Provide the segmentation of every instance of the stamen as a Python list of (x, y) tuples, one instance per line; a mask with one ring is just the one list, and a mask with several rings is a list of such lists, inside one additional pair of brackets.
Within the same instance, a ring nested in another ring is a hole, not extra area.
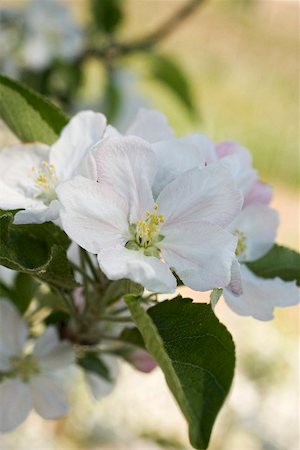
[(40, 193), (36, 194), (35, 197), (40, 198), (45, 204), (49, 204), (52, 200), (56, 198), (55, 188), (57, 184), (58, 179), (54, 165), (51, 164), (45, 161), (42, 161), (39, 167), (34, 166), (31, 170), (29, 176), (33, 179), (35, 186), (39, 189)]
[(31, 354), (21, 357), (13, 357), (11, 358), (11, 362), (14, 374), (18, 375), (23, 381), (28, 382), (31, 376), (36, 374), (40, 372), (39, 371), (37, 360), (35, 356)]
[(247, 242), (246, 236), (243, 232), (239, 230), (235, 230), (234, 234), (238, 237), (238, 241), (235, 253), (236, 255), (237, 256), (238, 256), (245, 252), (247, 249), (246, 240)]
[(152, 245), (153, 241), (158, 234), (160, 229), (160, 225), (164, 223), (165, 220), (163, 214), (158, 214), (159, 206), (155, 203), (153, 207), (153, 212), (147, 211), (145, 212), (146, 220), (138, 220), (136, 227), (136, 242), (140, 245), (147, 248)]

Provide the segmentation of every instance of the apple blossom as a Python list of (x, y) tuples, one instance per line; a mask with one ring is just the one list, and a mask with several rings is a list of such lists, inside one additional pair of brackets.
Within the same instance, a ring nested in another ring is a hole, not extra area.
[(61, 384), (62, 369), (66, 369), (74, 360), (74, 353), (70, 344), (65, 342), (59, 342), (55, 329), (51, 327), (47, 328), (44, 334), (37, 338), (32, 350), (28, 351), (28, 328), (13, 305), (7, 301), (0, 300), (0, 307), (0, 427), (0, 431), (5, 432), (12, 430), (25, 420), (33, 407), (40, 416), (46, 419), (53, 419), (65, 415), (68, 409), (65, 392)]
[(279, 222), (278, 213), (264, 204), (257, 203), (253, 203), (243, 209), (229, 226), (229, 230), (238, 237), (238, 242), (236, 250), (237, 260), (233, 263), (231, 281), (228, 287), (224, 289), (223, 294), (226, 303), (237, 313), (241, 315), (250, 315), (259, 320), (271, 320), (273, 317), (273, 307), (285, 307), (295, 305), (299, 302), (299, 293), (295, 282), (285, 282), (279, 278), (271, 279), (263, 279), (257, 276), (250, 271), (244, 263), (248, 261), (253, 261), (260, 258), (270, 250), (274, 243)]
[(154, 199), (151, 187), (156, 174), (156, 156), (150, 145), (141, 138), (130, 137), (106, 138), (98, 146), (95, 152), (98, 182), (78, 176), (60, 185), (57, 190), (59, 199), (63, 206), (61, 213), (63, 228), (73, 240), (88, 251), (97, 254), (100, 267), (109, 279), (129, 278), (154, 292), (173, 292), (176, 287), (176, 280), (171, 270), (175, 271), (182, 281), (193, 289), (204, 290), (228, 284), (237, 238), (224, 229), (233, 219), (241, 208), (241, 197), (226, 169), (218, 165), (201, 169), (195, 168), (178, 177), (168, 185)]
[(85, 111), (75, 115), (64, 128), (58, 140), (50, 147), (40, 143), (28, 144), (19, 144), (0, 150), (0, 208), (7, 210), (14, 209), (21, 209), (15, 216), (14, 223), (41, 223), (47, 221), (56, 221), (58, 217), (59, 204), (57, 197), (56, 190), (59, 184), (84, 169), (82, 161), (92, 145), (98, 142), (103, 136), (106, 124), (106, 119), (102, 114), (89, 111)]

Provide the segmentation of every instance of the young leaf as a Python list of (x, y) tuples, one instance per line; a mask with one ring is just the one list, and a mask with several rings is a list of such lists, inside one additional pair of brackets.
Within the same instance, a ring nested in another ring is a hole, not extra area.
[(26, 273), (56, 286), (71, 289), (78, 285), (73, 278), (69, 264), (66, 255), (66, 251), (69, 241), (65, 233), (52, 223), (23, 225), (12, 225), (13, 217), (12, 213), (0, 216), (0, 264), (17, 271)]
[(68, 122), (67, 117), (54, 105), (45, 98), (19, 82), (10, 79), (4, 76), (0, 75), (0, 116), (8, 126), (22, 142), (31, 142), (38, 141), (49, 145), (56, 141), (61, 130)]
[(144, 288), (140, 285), (128, 279), (122, 279), (120, 280), (116, 280), (110, 282), (102, 297), (102, 301), (104, 304), (111, 305), (122, 298), (125, 294), (142, 295)]
[(18, 273), (15, 278), (14, 291), (14, 296), (13, 300), (20, 312), (23, 313), (26, 311), (36, 291), (38, 286), (38, 282), (31, 276), (25, 273)]
[(86, 352), (84, 355), (77, 360), (77, 364), (81, 366), (86, 371), (94, 373), (108, 381), (111, 381), (111, 378), (110, 373), (108, 368), (105, 364), (99, 357), (98, 355), (92, 352)]
[(138, 328), (134, 327), (135, 328), (128, 328), (126, 327), (121, 333), (119, 337), (120, 340), (128, 344), (130, 344), (140, 348), (145, 349), (145, 343), (143, 338)]
[(116, 29), (121, 22), (123, 17), (122, 0), (91, 0), (91, 8), (92, 16), (97, 27), (101, 31), (107, 34), (112, 34)]
[(216, 289), (213, 289), (210, 295), (210, 303), (213, 310), (214, 310), (219, 300), (222, 295), (223, 291), (223, 289), (218, 288), (214, 288)]
[(152, 65), (151, 74), (153, 78), (159, 81), (167, 87), (182, 103), (188, 110), (192, 115), (196, 115), (196, 110), (191, 91), (189, 82), (185, 73), (178, 63), (172, 59), (168, 57), (161, 55), (156, 54), (152, 54), (151, 59)]
[(248, 268), (257, 275), (263, 278), (272, 278), (279, 277), (285, 281), (291, 281), (296, 280), (299, 287), (300, 285), (300, 254), (295, 251), (285, 247), (281, 246), (275, 244), (267, 254), (261, 258), (255, 261), (247, 263)]
[(137, 297), (127, 296), (126, 301), (134, 319), (145, 341), (147, 350), (152, 354), (163, 371), (168, 385), (179, 405), (188, 422), (191, 443), (197, 449), (207, 449), (212, 428), (217, 415), (229, 391), (233, 377), (235, 362), (235, 355), (234, 346), (231, 336), (225, 327), (218, 321), (209, 304), (192, 303), (191, 299), (178, 298), (160, 303), (145, 311)]

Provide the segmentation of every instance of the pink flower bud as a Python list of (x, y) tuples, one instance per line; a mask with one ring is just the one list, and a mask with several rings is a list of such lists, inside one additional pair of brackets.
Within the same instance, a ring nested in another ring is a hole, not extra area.
[(243, 208), (244, 207), (252, 203), (258, 203), (269, 204), (272, 198), (272, 187), (269, 185), (260, 181), (255, 181), (251, 187), (245, 195)]
[(145, 373), (150, 373), (157, 365), (155, 361), (151, 355), (145, 351), (141, 349), (137, 349), (132, 352), (128, 355), (126, 359), (138, 370)]

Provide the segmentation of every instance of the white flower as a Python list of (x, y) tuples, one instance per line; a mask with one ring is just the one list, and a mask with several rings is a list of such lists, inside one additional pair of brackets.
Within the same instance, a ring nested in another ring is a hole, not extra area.
[(286, 307), (296, 305), (300, 302), (298, 289), (295, 282), (285, 282), (279, 278), (269, 279), (263, 279), (257, 276), (250, 271), (245, 264), (241, 264), (240, 268), (241, 274), (243, 295), (238, 296), (228, 289), (224, 289), (223, 295), (227, 304), (233, 311), (242, 316), (252, 316), (259, 320), (266, 321), (273, 319), (273, 311), (275, 307)]
[(54, 419), (66, 414), (68, 407), (65, 392), (61, 383), (61, 370), (69, 366), (74, 361), (74, 354), (70, 344), (59, 342), (56, 332), (53, 328), (47, 328), (46, 332), (36, 340), (34, 347), (31, 352), (26, 351), (26, 345), (28, 337), (28, 332), (26, 324), (19, 315), (15, 307), (7, 301), (0, 301), (0, 432), (7, 432), (15, 428), (25, 420), (33, 407), (40, 416), (46, 419)]
[(238, 237), (238, 242), (236, 250), (237, 259), (232, 266), (232, 272), (230, 284), (224, 289), (223, 294), (225, 300), (229, 307), (239, 314), (247, 316), (250, 315), (259, 320), (271, 320), (273, 317), (273, 311), (274, 307), (285, 307), (295, 305), (299, 302), (299, 294), (295, 282), (285, 282), (279, 278), (271, 279), (262, 279), (251, 272), (243, 262), (253, 261), (263, 256), (270, 250), (274, 243), (279, 222), (278, 215), (276, 211), (263, 204), (253, 203), (243, 209), (236, 218), (229, 226), (229, 230)]
[(73, 19), (70, 14), (69, 8), (53, 0), (34, 0), (27, 5), (23, 14), (23, 29), (22, 44), (20, 52), (24, 65), (35, 70), (41, 70), (51, 64), (54, 59), (71, 60), (75, 58), (83, 48), (83, 34)]
[(59, 184), (86, 168), (82, 163), (91, 146), (98, 142), (103, 136), (106, 124), (106, 119), (102, 114), (89, 111), (84, 111), (74, 116), (62, 131), (60, 137), (51, 147), (41, 144), (20, 144), (0, 150), (0, 208), (5, 210), (16, 209), (24, 209), (16, 213), (14, 223), (41, 223), (47, 221), (56, 221), (58, 217), (59, 203), (57, 199), (56, 190)]
[(148, 143), (138, 137), (125, 137), (121, 138), (107, 138), (99, 144), (95, 154), (98, 182), (81, 177), (77, 177), (59, 186), (57, 190), (59, 199), (64, 207), (61, 212), (62, 223), (65, 230), (74, 241), (90, 252), (97, 254), (100, 267), (110, 279), (128, 278), (141, 284), (149, 290), (155, 292), (166, 292), (175, 291), (176, 281), (170, 269), (174, 269), (185, 284), (196, 290), (207, 290), (213, 287), (227, 285), (230, 278), (230, 269), (234, 255), (237, 239), (224, 229), (233, 219), (241, 207), (241, 197), (226, 169), (217, 165), (201, 169), (196, 168), (178, 177), (168, 185), (154, 199), (151, 187), (156, 174), (156, 161), (155, 154)]

